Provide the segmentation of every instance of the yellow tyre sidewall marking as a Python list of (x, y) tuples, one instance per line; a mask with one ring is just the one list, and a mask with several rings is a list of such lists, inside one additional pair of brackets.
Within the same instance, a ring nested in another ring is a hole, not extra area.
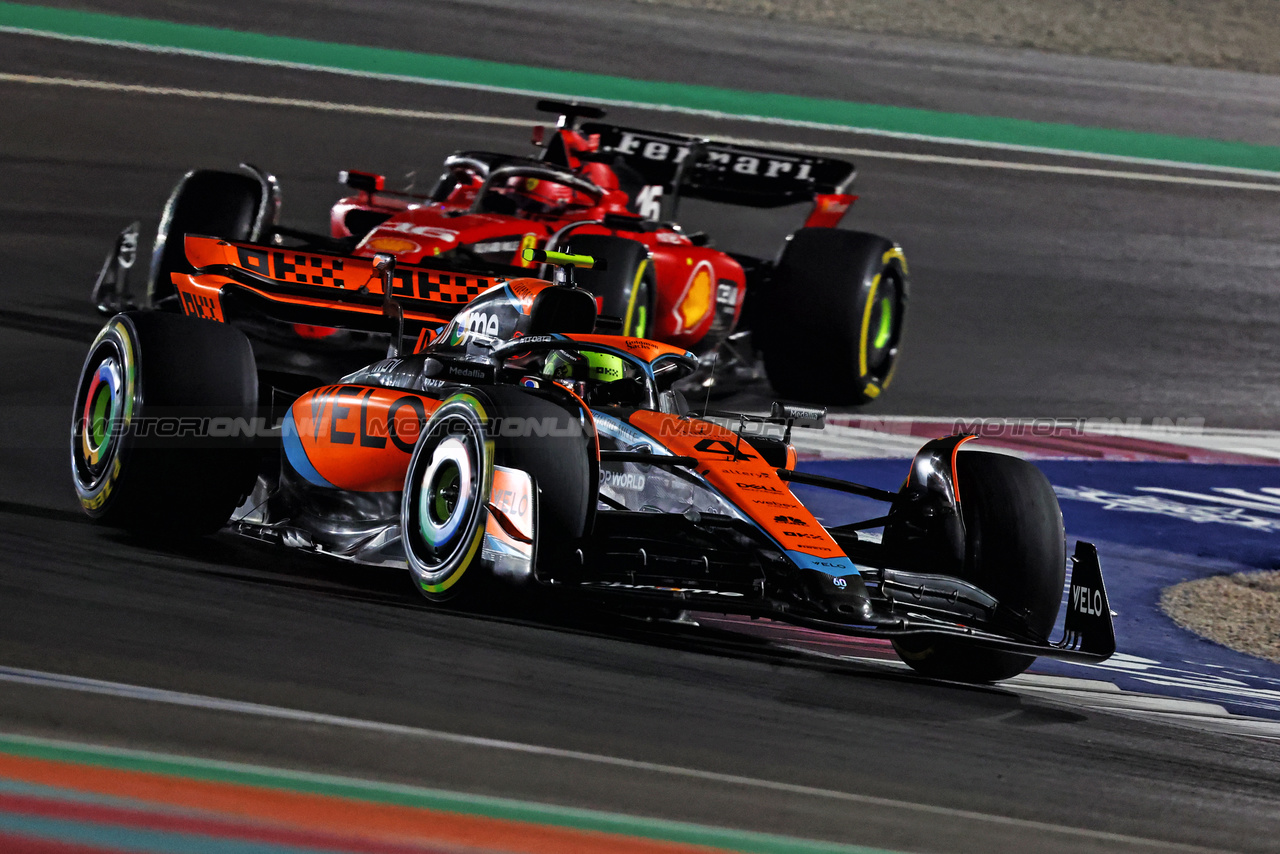
[(896, 358), (891, 366), (889, 371), (881, 384), (881, 389), (887, 389), (895, 376), (896, 368)]
[[(112, 331), (116, 332), (121, 342), (122, 406), (123, 410), (120, 427), (121, 435), (126, 434), (131, 425), (137, 391), (136, 363), (134, 355), (134, 345), (127, 322), (114, 318), (96, 337), (90, 348), (91, 354)], [(89, 495), (78, 494), (79, 501), (86, 510), (98, 510), (107, 502), (122, 470), (119, 445), (117, 445), (110, 472)], [(77, 478), (77, 492), (80, 492)]]
[(633, 283), (624, 319), (623, 328), (625, 335), (631, 335), (631, 325), (637, 301), (637, 296), (640, 289), (640, 284), (648, 264), (648, 260), (646, 257), (638, 267)]
[(902, 250), (896, 246), (882, 254), (882, 264), (886, 266), (892, 261), (896, 259), (898, 261), (904, 276), (909, 275), (906, 257)]
[[(896, 260), (899, 264), (904, 281), (909, 275), (907, 260), (900, 247), (895, 246), (882, 255), (882, 262), (886, 267)], [(897, 364), (896, 358), (891, 364), (888, 372), (885, 377), (880, 383), (873, 397), (888, 388), (895, 375)], [(864, 331), (868, 325), (864, 319)], [(865, 352), (865, 330), (864, 332), (864, 354)], [(895, 318), (897, 315), (897, 307), (895, 306)]]
[(469, 567), (482, 541), (484, 533), (484, 526), (477, 526), (476, 532), (469, 547), (466, 555), (458, 569), (443, 581), (436, 585), (426, 584), (422, 587), (429, 592), (441, 593), (451, 588), (462, 576)]
[[(882, 254), (882, 262), (884, 268), (873, 279), (867, 301), (865, 305), (862, 321), (859, 348), (859, 372), (861, 377), (866, 378), (868, 373), (867, 357), (871, 316), (881, 279), (890, 263), (894, 260), (899, 261), (904, 277), (907, 273), (907, 262), (901, 249), (896, 246)], [(872, 398), (877, 396), (883, 388), (887, 387), (893, 374), (894, 364), (882, 384), (867, 383), (863, 393)]]

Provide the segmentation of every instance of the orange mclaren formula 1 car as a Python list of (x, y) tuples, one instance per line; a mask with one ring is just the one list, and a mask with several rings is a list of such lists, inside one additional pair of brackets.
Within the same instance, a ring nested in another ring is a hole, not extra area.
[[(146, 306), (171, 309), (194, 297), (172, 281), (172, 274), (192, 271), (181, 239), (196, 234), (258, 244), (271, 266), (252, 271), (286, 282), (354, 287), (350, 272), (328, 266), (306, 270), (290, 258), (288, 247), (367, 258), (386, 252), (404, 264), (481, 278), (547, 274), (521, 257), (530, 248), (587, 254), (607, 261), (607, 270), (580, 270), (578, 285), (595, 294), (600, 315), (619, 333), (662, 341), (696, 353), (701, 367), (685, 388), (715, 386), (727, 392), (759, 379), (761, 368), (781, 396), (818, 403), (861, 403), (879, 396), (891, 379), (902, 336), (908, 285), (906, 260), (898, 245), (877, 235), (835, 228), (856, 198), (848, 192), (856, 171), (851, 163), (809, 155), (746, 147), (600, 123), (602, 109), (543, 101), (539, 108), (560, 113), (558, 128), (534, 135), (540, 149), (531, 157), (466, 150), (447, 157), (438, 185), (425, 195), (392, 191), (382, 176), (349, 170), (340, 177), (353, 193), (332, 206), (330, 234), (309, 234), (278, 223), (280, 191), (271, 175), (247, 166), (242, 174), (211, 171), (189, 172), (169, 198), (154, 247)], [(761, 258), (718, 251), (705, 234), (686, 233), (675, 221), (683, 198), (758, 208), (807, 205), (802, 227)], [(283, 353), (311, 353), (312, 362), (362, 349), (362, 333), (337, 333), (306, 311), (290, 326), (256, 324), (254, 342), (275, 341)], [(110, 310), (129, 307), (110, 263), (95, 292), (100, 305)], [(236, 324), (252, 325), (251, 305), (241, 304)], [(444, 324), (428, 327), (419, 344), (432, 340)], [(426, 288), (417, 297), (444, 296)]]
[[(1112, 621), (1095, 548), (1077, 543), (1061, 641), (1050, 642), (1062, 599), (1066, 560), (1061, 513), (1051, 486), (1032, 464), (1004, 455), (959, 450), (970, 435), (929, 441), (918, 451), (897, 493), (797, 471), (790, 430), (821, 427), (825, 410), (776, 406), (768, 418), (693, 412), (675, 385), (699, 368), (698, 357), (684, 348), (632, 336), (599, 334), (597, 296), (573, 284), (574, 272), (601, 269), (599, 259), (527, 249), (532, 262), (565, 264), (563, 280), (447, 278), (430, 269), (398, 266), (390, 254), (334, 266), (329, 256), (289, 255), (294, 270), (314, 278), (288, 292), (290, 304), (325, 313), (316, 322), (407, 325), (430, 313), (419, 295), (436, 290), (467, 302), (428, 344), (403, 354), (394, 343), (386, 358), (293, 397), (268, 399), (247, 335), (223, 320), (234, 306), (274, 299), (263, 275), (277, 261), (263, 248), (214, 238), (186, 237), (193, 272), (173, 277), (186, 304), (203, 301), (207, 312), (127, 311), (112, 317), (90, 348), (75, 400), (71, 455), (74, 484), (85, 511), (97, 521), (168, 536), (196, 535), (222, 528), (270, 543), (374, 565), (407, 566), (419, 590), (432, 601), (542, 587), (633, 615), (676, 616), (686, 610), (754, 615), (844, 634), (888, 638), (910, 666), (927, 675), (974, 681), (1000, 680), (1021, 672), (1039, 655), (1099, 662), (1115, 650)], [(795, 485), (826, 488), (885, 502), (886, 512), (838, 526), (823, 525), (792, 491)], [(265, 403), (281, 416), (279, 435), (265, 442), (253, 437)], [(322, 281), (340, 276), (362, 284), (354, 291)]]

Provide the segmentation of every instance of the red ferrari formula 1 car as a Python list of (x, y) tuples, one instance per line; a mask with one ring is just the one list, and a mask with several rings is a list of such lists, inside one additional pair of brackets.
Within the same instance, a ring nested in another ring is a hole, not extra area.
[[(248, 166), (244, 174), (207, 171), (190, 172), (175, 189), (165, 209), (151, 262), (147, 305), (176, 308), (184, 298), (172, 276), (191, 272), (182, 237), (195, 234), (257, 244), (274, 260), (282, 247), (364, 257), (386, 252), (403, 264), (486, 278), (549, 274), (521, 258), (525, 249), (571, 251), (607, 261), (606, 268), (580, 271), (578, 284), (596, 295), (602, 329), (657, 340), (695, 352), (701, 364), (686, 388), (716, 385), (726, 392), (758, 377), (759, 363), (779, 395), (821, 403), (862, 403), (877, 397), (891, 380), (901, 341), (907, 298), (907, 263), (901, 249), (885, 237), (835, 228), (856, 197), (847, 192), (856, 172), (852, 164), (827, 158), (733, 145), (600, 123), (603, 109), (542, 101), (539, 108), (559, 113), (559, 126), (548, 134), (534, 133), (541, 148), (533, 157), (465, 150), (446, 158), (444, 175), (429, 195), (392, 191), (382, 176), (349, 170), (340, 179), (355, 192), (332, 207), (330, 235), (316, 235), (288, 228), (278, 222), (280, 191), (271, 175)], [(753, 257), (716, 250), (705, 234), (686, 233), (675, 221), (682, 198), (762, 208), (809, 204), (804, 226), (787, 238), (776, 255)], [(362, 332), (341, 331), (305, 320), (282, 327), (237, 316), (258, 344), (274, 342), (284, 357), (292, 351), (333, 356), (369, 353)], [(285, 258), (266, 273), (288, 281), (351, 281), (319, 269), (305, 270)], [(95, 296), (107, 310), (128, 307), (112, 269), (105, 269)], [(432, 327), (416, 330), (418, 350), (439, 334), (448, 316)]]
[[(468, 302), (417, 354), (398, 353), (284, 401), (280, 441), (257, 446), (242, 427), (258, 417), (261, 378), (248, 337), (229, 324), (159, 311), (130, 311), (113, 316), (91, 346), (76, 395), (70, 451), (74, 484), (86, 513), (100, 521), (173, 537), (222, 528), (269, 543), (375, 565), (407, 566), (419, 590), (432, 601), (493, 594), (496, 585), (568, 594), (633, 615), (676, 616), (686, 610), (749, 614), (839, 633), (889, 639), (912, 668), (929, 675), (971, 681), (996, 681), (1022, 672), (1039, 655), (1100, 662), (1115, 651), (1114, 633), (1096, 550), (1078, 542), (1061, 640), (1050, 642), (1063, 594), (1066, 557), (1061, 514), (1052, 488), (1035, 466), (1010, 456), (958, 451), (969, 435), (925, 443), (897, 493), (796, 471), (790, 430), (822, 425), (824, 411), (778, 406), (768, 418), (695, 414), (675, 386), (699, 366), (695, 353), (665, 343), (597, 332), (597, 295), (566, 284), (516, 277), (465, 295), (476, 279), (441, 281), (439, 272), (398, 266), (389, 254), (337, 268), (334, 256), (305, 256), (287, 262), (321, 280), (351, 277), (359, 289), (325, 282), (273, 286), (262, 271), (276, 260), (251, 244), (188, 236), (193, 273), (173, 277), (184, 302), (207, 300), (213, 315), (254, 303), (325, 310), (324, 322), (365, 324), (371, 312), (397, 327), (424, 312), (418, 294), (445, 287)], [(885, 502), (884, 514), (840, 525), (822, 524), (792, 490), (796, 484), (833, 489)], [(598, 260), (528, 249), (529, 258), (600, 271)]]

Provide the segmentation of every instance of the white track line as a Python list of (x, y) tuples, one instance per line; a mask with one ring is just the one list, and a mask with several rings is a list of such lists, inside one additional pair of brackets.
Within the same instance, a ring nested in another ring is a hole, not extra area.
[(57, 86), (144, 95), (177, 97), (297, 108), (365, 115), (428, 120), (451, 121), (519, 127), (531, 127), (532, 120), (457, 113), (381, 107), (358, 104), (265, 96), (231, 92), (114, 83), (106, 81), (6, 73), (0, 73), (0, 81), (36, 85)]
[[(738, 114), (652, 103), (582, 97), (574, 97), (578, 101), (633, 109), (694, 115), (725, 121), (737, 121), (906, 140), (934, 144), (959, 146), (1178, 169), (1271, 178), (1278, 174), (1273, 171), (1099, 153), (885, 130), (876, 128), (784, 119), (767, 116)], [(305, 63), (266, 59), (208, 51), (152, 45), (136, 42), (79, 36), (19, 27), (0, 26), (0, 33), (23, 35), (172, 55), (336, 74), (355, 77), (530, 97), (566, 96), (562, 93), (405, 75), (371, 72)], [(879, 152), (869, 152), (863, 156), (884, 156)]]
[[(155, 96), (177, 97), (318, 110), (351, 114), (439, 121), (451, 121), (514, 127), (529, 127), (533, 120), (464, 113), (393, 108), (347, 103), (253, 95), (244, 93), (114, 83), (106, 81), (6, 73), (0, 73), (0, 82), (56, 86)], [(1188, 176), (970, 158), (849, 147), (816, 145), (750, 138), (716, 137), (730, 143), (815, 153), (970, 167), (1176, 184), (1280, 193), (1280, 174), (1277, 183), (1260, 183)]]
[[(1280, 742), (1280, 720), (1234, 715), (1221, 705), (1210, 701), (1126, 691), (1109, 681), (1033, 673), (1025, 673), (999, 683), (998, 688), (1020, 695), (1031, 695), (1041, 700), (1079, 709), (1083, 708), (1146, 721), (1156, 721), (1206, 732)], [(834, 653), (799, 645), (780, 643), (779, 647), (805, 656), (856, 664), (865, 667), (898, 673), (909, 672), (910, 668), (900, 661), (859, 654)]]
[(632, 770), (898, 810), (1087, 839), (1153, 848), (1162, 851), (1209, 852), (1215, 850), (1128, 835), (861, 794), (583, 752), (340, 716), (128, 684), (0, 665), (0, 682), (49, 688), (290, 721), (408, 737), (623, 768)]
[[(730, 143), (786, 149), (803, 152), (939, 164), (968, 167), (1004, 169), (1008, 170), (1166, 183), (1269, 192), (1280, 192), (1280, 183), (1248, 182), (1155, 173), (1005, 161), (903, 152), (893, 152), (871, 149), (818, 145), (739, 138), (716, 137)], [(1249, 174), (1272, 175), (1280, 182), (1280, 174), (1249, 170)], [(1190, 164), (1182, 164), (1180, 168), (1201, 169)], [(1159, 162), (1163, 166), (1171, 166), (1175, 164)], [(1063, 152), (1063, 156), (1080, 156)]]

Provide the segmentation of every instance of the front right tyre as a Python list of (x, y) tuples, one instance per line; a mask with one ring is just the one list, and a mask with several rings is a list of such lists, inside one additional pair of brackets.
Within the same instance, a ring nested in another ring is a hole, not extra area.
[(565, 559), (575, 543), (590, 530), (596, 505), (599, 473), (593, 431), (578, 402), (561, 390), (536, 391), (520, 387), (487, 386), (462, 389), (442, 402), (423, 427), (406, 472), (401, 505), (401, 533), (406, 559), (416, 587), (429, 601), (440, 602), (484, 596), (497, 582), (482, 558), (496, 465), (528, 473), (535, 494), (534, 559), (535, 563)]

